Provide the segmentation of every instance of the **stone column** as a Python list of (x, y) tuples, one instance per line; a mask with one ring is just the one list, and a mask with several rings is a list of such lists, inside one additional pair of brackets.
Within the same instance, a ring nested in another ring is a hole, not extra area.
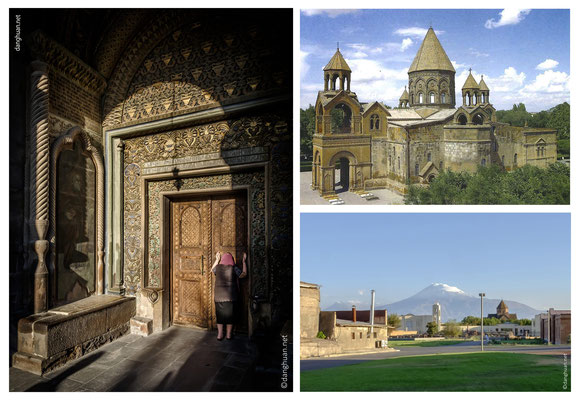
[(45, 63), (36, 61), (32, 63), (31, 84), (30, 128), (31, 132), (31, 152), (30, 156), (31, 164), (31, 196), (33, 204), (35, 226), (38, 237), (34, 243), (34, 247), (38, 260), (34, 276), (34, 312), (38, 313), (48, 310), (48, 271), (45, 259), (49, 245), (46, 236), (48, 226), (49, 192), (49, 144), (50, 146), (48, 115), (49, 90), (48, 67)]
[(115, 139), (113, 143), (114, 154), (113, 159), (113, 199), (111, 203), (113, 219), (112, 227), (114, 240), (112, 249), (108, 250), (112, 253), (112, 261), (109, 266), (110, 270), (108, 292), (115, 294), (124, 294), (123, 286), (123, 265), (124, 247), (122, 242), (124, 226), (123, 203), (124, 195), (123, 191), (124, 185), (124, 153), (125, 145), (123, 139)]

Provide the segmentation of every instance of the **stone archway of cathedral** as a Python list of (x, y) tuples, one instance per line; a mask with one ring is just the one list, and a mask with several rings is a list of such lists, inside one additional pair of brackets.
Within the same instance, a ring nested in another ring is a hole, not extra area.
[[(231, 251), (239, 262), (247, 252), (249, 272), (242, 285), (242, 323), (238, 330), (252, 335), (259, 331), (277, 335), (292, 320), (292, 223), (291, 219), (292, 161), (292, 10), (94, 10), (83, 13), (53, 10), (54, 19), (70, 25), (68, 30), (32, 31), (32, 22), (45, 20), (29, 10), (31, 54), (22, 54), (20, 70), (26, 70), (31, 60), (40, 59), (43, 66), (33, 70), (31, 104), (34, 126), (40, 127), (28, 141), (38, 138), (39, 148), (48, 140), (73, 127), (82, 128), (105, 159), (106, 213), (105, 222), (104, 295), (91, 296), (91, 303), (73, 304), (58, 316), (82, 310), (89, 316), (92, 309), (122, 308), (119, 318), (105, 321), (106, 332), (98, 332), (89, 325), (73, 334), (66, 343), (77, 346), (76, 340), (92, 340), (92, 349), (131, 330), (145, 336), (168, 328), (181, 315), (179, 322), (210, 329), (214, 326), (213, 279), (210, 269), (215, 251)], [(34, 304), (21, 295), (10, 296), (16, 301), (15, 321), (23, 318), (20, 344), (29, 341), (32, 347), (20, 347), (14, 357), (14, 365), (40, 373), (61, 361), (50, 359), (56, 350), (49, 347), (32, 368), (28, 361), (43, 323), (26, 319), (34, 312), (47, 318), (55, 316), (48, 303), (47, 271), (33, 254), (24, 254), (18, 271), (37, 270), (36, 283), (25, 280), (10, 289), (16, 293), (34, 293)], [(40, 220), (24, 232), (23, 243), (37, 239), (38, 259), (43, 255), (44, 199), (37, 196), (40, 206), (25, 210), (13, 213), (22, 220)], [(182, 202), (199, 209), (205, 225), (201, 231), (173, 230), (194, 216), (194, 212), (180, 214), (180, 220), (171, 219), (171, 212)], [(43, 174), (44, 162), (31, 165), (31, 187)], [(177, 252), (168, 245), (178, 237), (193, 245), (183, 247)], [(184, 269), (177, 287), (173, 286), (176, 264)], [(28, 146), (32, 152), (22, 163), (36, 161), (35, 146)], [(74, 40), (88, 37), (84, 29), (90, 32), (91, 41)], [(25, 138), (25, 122), (18, 125)], [(26, 81), (16, 87), (31, 87)], [(199, 239), (206, 242), (199, 251)]]

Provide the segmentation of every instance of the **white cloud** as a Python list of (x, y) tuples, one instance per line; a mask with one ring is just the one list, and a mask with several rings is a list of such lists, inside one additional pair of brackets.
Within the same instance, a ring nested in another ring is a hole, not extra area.
[(355, 14), (361, 11), (360, 10), (354, 9), (302, 9), (301, 11), (303, 15), (308, 16), (325, 15), (331, 18), (335, 18), (341, 15), (348, 14)]
[(399, 98), (403, 91), (403, 86), (407, 84), (408, 77), (407, 72), (407, 68), (399, 69), (395, 69), (387, 68), (378, 61), (367, 59), (351, 59), (345, 58), (354, 73), (352, 76), (351, 89), (357, 93), (358, 97), (362, 102), (377, 101), (382, 101), (391, 106), (397, 106)]
[(524, 92), (549, 93), (569, 92), (570, 78), (567, 73), (559, 71), (548, 70), (538, 75), (537, 75), (535, 80), (524, 88)]
[(523, 20), (525, 16), (529, 14), (531, 10), (527, 9), (505, 9), (500, 12), (500, 18), (497, 22), (493, 18), (486, 21), (484, 26), (488, 29), (492, 29), (503, 26), (509, 25), (513, 25), (517, 24)]
[(310, 68), (310, 66), (307, 62), (306, 58), (311, 53), (300, 50), (300, 73), (301, 79), (303, 79), (305, 75), (306, 75)]
[(363, 290), (359, 290), (358, 293), (361, 297), (364, 293), (364, 291)]
[[(427, 33), (428, 29), (417, 27), (410, 27), (406, 28), (401, 28), (394, 31), (394, 34), (401, 36), (407, 36), (412, 37), (418, 39), (423, 39)], [(435, 32), (438, 36), (444, 33), (444, 31), (433, 30), (435, 31)]]
[(487, 57), (490, 55), (487, 53), (480, 52), (473, 48), (469, 48), (469, 53), (477, 57)]
[(401, 47), (401, 51), (405, 51), (408, 48), (414, 43), (412, 39), (410, 38), (406, 38), (402, 40)]
[(468, 66), (465, 64), (461, 64), (456, 61), (451, 61), (452, 64), (455, 70), (466, 68)]
[(546, 59), (546, 60), (536, 66), (536, 69), (539, 70), (550, 70), (557, 67), (559, 63), (558, 61), (551, 59)]

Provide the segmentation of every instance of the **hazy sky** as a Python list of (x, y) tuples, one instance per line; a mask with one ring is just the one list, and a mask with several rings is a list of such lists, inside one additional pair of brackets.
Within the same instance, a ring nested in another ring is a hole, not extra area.
[(382, 305), (401, 300), (414, 294), (432, 283), (447, 283), (475, 296), (483, 290), (489, 298), (502, 298), (521, 302), (537, 309), (557, 308), (570, 309), (570, 214), (549, 213), (545, 214), (500, 213), (450, 214), (435, 213), (423, 214), (325, 213), (319, 214), (301, 213), (301, 280), (321, 285), (322, 309), (338, 301), (369, 302), (369, 290), (376, 289), (376, 303)]
[[(478, 83), (482, 74), (490, 89), (490, 100), (497, 109), (511, 109), (512, 104), (522, 102), (526, 104), (528, 111), (542, 111), (570, 99), (570, 61), (569, 57), (570, 27), (569, 10), (506, 10), (301, 10), (301, 108), (314, 103), (319, 89), (323, 89), (323, 68), (335, 52), (338, 40), (341, 51), (352, 70), (351, 88), (362, 102), (378, 100), (395, 107), (408, 81), (407, 71), (418, 50), (427, 30), (431, 24), (456, 70), (456, 93), (460, 94), (470, 67)], [(462, 104), (458, 95), (457, 104)]]

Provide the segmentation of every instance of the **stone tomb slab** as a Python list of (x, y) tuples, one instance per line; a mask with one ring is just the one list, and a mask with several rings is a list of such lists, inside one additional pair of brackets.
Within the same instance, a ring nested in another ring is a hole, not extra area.
[(134, 298), (111, 295), (97, 295), (41, 313), (32, 315), (20, 320), (18, 326), (18, 352), (13, 355), (13, 367), (41, 375), (94, 350), (106, 343), (112, 341), (128, 332), (130, 324), (130, 320), (135, 314), (136, 307)]

